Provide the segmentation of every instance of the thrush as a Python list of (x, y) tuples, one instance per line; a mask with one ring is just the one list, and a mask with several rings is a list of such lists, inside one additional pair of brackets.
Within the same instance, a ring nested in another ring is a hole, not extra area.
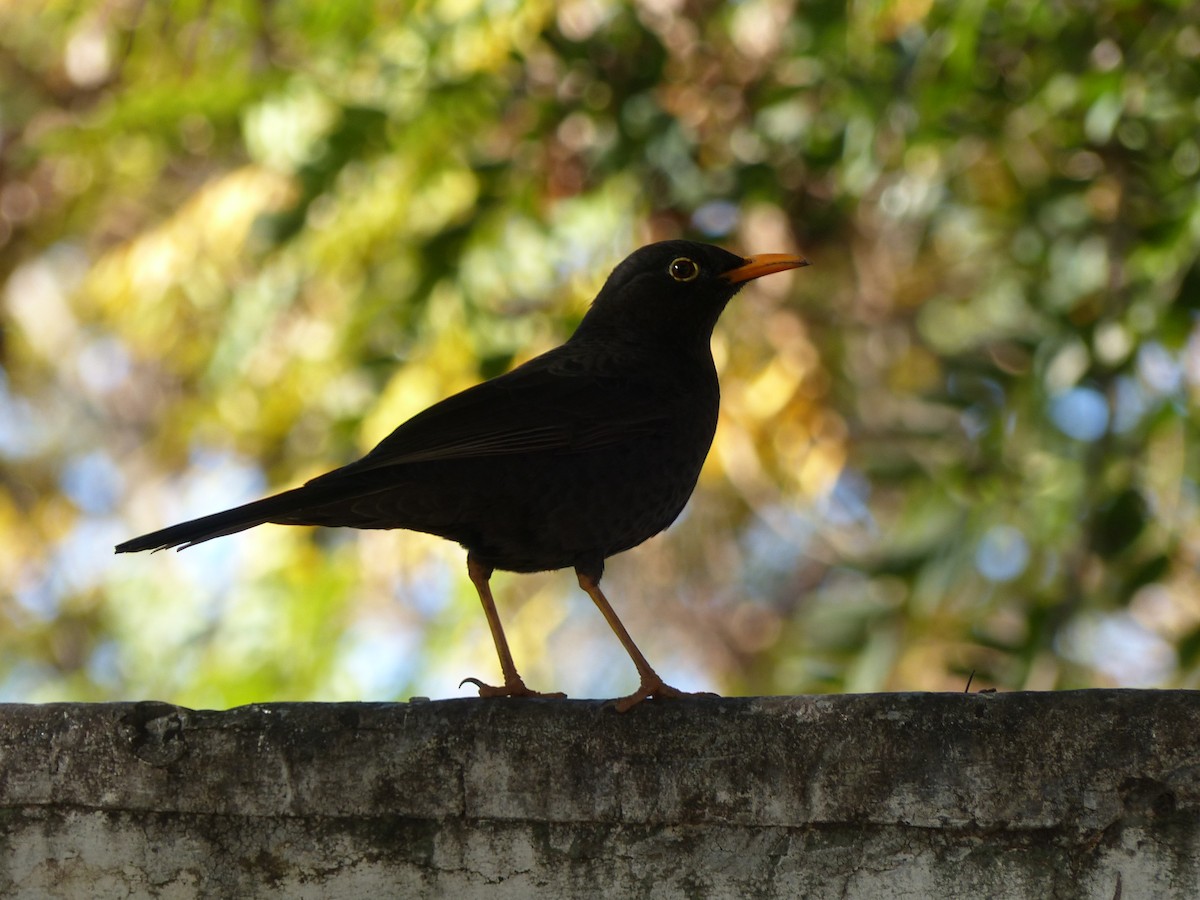
[(503, 685), (490, 685), (471, 677), (481, 696), (555, 696), (527, 689), (513, 662), (490, 588), (492, 571), (532, 572), (574, 567), (580, 587), (590, 596), (637, 667), (639, 689), (615, 702), (621, 712), (646, 699), (683, 695), (661, 679), (635, 644), (599, 586), (607, 558), (641, 544), (673, 523), (691, 496), (716, 430), (720, 390), (710, 347), (712, 331), (729, 300), (751, 279), (809, 264), (798, 255), (772, 254), (743, 258), (712, 245), (669, 240), (640, 248), (615, 267), (572, 336), (563, 344), (506, 373), (447, 398), (404, 422), (364, 457), (279, 494), (134, 538), (115, 547), (118, 553), (186, 547), (266, 523), (370, 529), (409, 529), (455, 540), (467, 550), (467, 571), (483, 605), (502, 671)]

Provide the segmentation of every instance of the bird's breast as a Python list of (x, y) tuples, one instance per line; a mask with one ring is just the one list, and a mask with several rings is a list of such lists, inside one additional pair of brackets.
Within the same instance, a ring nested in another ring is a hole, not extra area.
[[(604, 424), (604, 440), (569, 453), (553, 452), (520, 454), (472, 473), (461, 483), (465, 490), (452, 537), (496, 569), (530, 571), (594, 564), (639, 544), (666, 528), (677, 518), (691, 496), (716, 430), (719, 397), (715, 375), (701, 377), (614, 382), (622, 402), (598, 398), (595, 405), (618, 420)], [(621, 422), (622, 409), (630, 413), (627, 425)], [(586, 413), (579, 426), (587, 425)]]

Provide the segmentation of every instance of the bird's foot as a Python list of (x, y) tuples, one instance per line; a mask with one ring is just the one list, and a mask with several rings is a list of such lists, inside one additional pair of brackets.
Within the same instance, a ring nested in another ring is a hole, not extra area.
[(514, 697), (560, 699), (565, 698), (567, 694), (560, 692), (540, 692), (529, 689), (519, 677), (506, 681), (505, 685), (497, 686), (487, 684), (476, 678), (469, 677), (460, 682), (459, 687), (469, 682), (478, 688), (479, 696), (487, 698), (496, 697)]
[(617, 711), (623, 713), (647, 699), (656, 698), (712, 697), (719, 695), (709, 692), (686, 692), (670, 686), (656, 676), (651, 679), (643, 679), (637, 690), (631, 694), (613, 701)]

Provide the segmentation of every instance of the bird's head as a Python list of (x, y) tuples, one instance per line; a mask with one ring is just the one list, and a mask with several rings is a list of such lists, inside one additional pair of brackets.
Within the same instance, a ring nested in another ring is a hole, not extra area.
[(769, 254), (744, 258), (712, 245), (689, 241), (675, 240), (650, 244), (632, 253), (613, 270), (576, 332), (575, 338), (614, 340), (649, 340), (659, 343), (706, 344), (725, 305), (746, 282), (768, 274), (808, 265), (808, 261), (795, 255)]

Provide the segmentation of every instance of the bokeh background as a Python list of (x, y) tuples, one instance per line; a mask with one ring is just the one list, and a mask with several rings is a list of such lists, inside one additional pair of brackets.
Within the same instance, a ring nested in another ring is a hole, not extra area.
[[(1200, 531), (1196, 413), (1200, 378), (1200, 9), (1195, 3), (898, 0), (894, 2), (441, 0), (437, 2), (5, 1), (0, 17), (0, 700), (155, 698), (202, 707), (285, 699), (385, 699), (457, 696), (462, 676), (498, 677), (492, 646), (458, 547), (422, 535), (265, 527), (180, 553), (114, 557), (116, 541), (293, 485), (359, 455), (414, 411), (562, 341), (613, 264), (642, 242), (688, 235), (745, 253), (804, 251), (813, 267), (756, 282), (729, 306), (713, 342), (725, 392), (719, 432), (693, 503), (669, 532), (609, 562), (605, 589), (654, 665), (676, 685), (731, 694), (917, 689), (1038, 688), (1200, 685)], [(497, 577), (498, 601), (526, 682), (578, 696), (616, 696), (636, 684), (633, 668), (569, 572)]]

